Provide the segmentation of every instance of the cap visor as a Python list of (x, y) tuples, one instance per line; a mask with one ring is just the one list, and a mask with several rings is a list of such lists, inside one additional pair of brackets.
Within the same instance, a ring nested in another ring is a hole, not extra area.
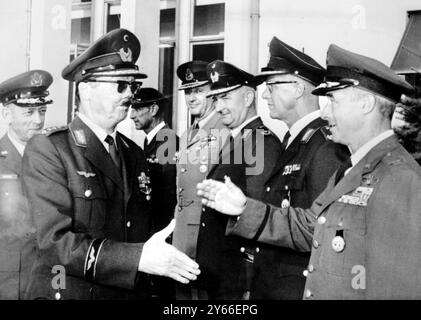
[(207, 81), (201, 81), (185, 84), (180, 86), (178, 89), (180, 91), (184, 90), (199, 87), (207, 84), (210, 83), (206, 80)]
[(125, 76), (129, 76), (133, 77), (137, 79), (144, 79), (149, 77), (145, 74), (137, 70), (129, 69), (124, 70), (124, 69), (114, 71), (98, 72), (87, 75), (90, 76), (107, 76), (114, 77)]
[(218, 89), (209, 91), (207, 95), (207, 97), (209, 97), (217, 95), (224, 93), (226, 93), (241, 87), (242, 85), (243, 84), (239, 84), (234, 86)]

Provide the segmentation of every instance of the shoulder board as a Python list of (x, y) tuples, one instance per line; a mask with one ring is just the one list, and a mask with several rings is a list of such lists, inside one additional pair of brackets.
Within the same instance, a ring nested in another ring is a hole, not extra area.
[(48, 136), (49, 136), (57, 132), (61, 132), (67, 130), (68, 128), (67, 124), (66, 126), (56, 127), (58, 126), (46, 128), (41, 131), (41, 134)]
[(264, 125), (262, 125), (258, 127), (258, 131), (265, 136), (274, 135), (273, 132)]
[(303, 136), (301, 140), (302, 145), (303, 144), (307, 144), (313, 136), (321, 127), (317, 128), (311, 128), (307, 129), (307, 130)]

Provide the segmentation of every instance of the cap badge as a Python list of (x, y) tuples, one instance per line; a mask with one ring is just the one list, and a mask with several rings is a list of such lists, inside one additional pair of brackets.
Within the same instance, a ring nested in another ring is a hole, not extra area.
[(219, 81), (219, 76), (220, 76), (218, 72), (214, 71), (215, 72), (212, 72), (210, 76), (211, 78), (212, 83), (220, 82)]
[(192, 72), (189, 68), (187, 68), (185, 77), (187, 81), (190, 81), (194, 79), (194, 76)]
[(120, 56), (122, 61), (125, 62), (132, 62), (132, 52), (130, 48), (122, 48), (119, 50), (119, 54)]
[(42, 84), (43, 79), (42, 75), (36, 72), (32, 75), (31, 82), (31, 86), (41, 86)]
[(127, 34), (123, 36), (123, 40), (126, 42), (130, 41), (129, 40), (129, 34), (128, 36)]

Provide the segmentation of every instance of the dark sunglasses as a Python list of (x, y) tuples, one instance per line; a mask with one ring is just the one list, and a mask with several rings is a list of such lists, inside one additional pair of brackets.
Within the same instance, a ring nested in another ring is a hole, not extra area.
[(143, 83), (139, 81), (134, 81), (116, 80), (101, 80), (93, 78), (90, 79), (85, 82), (93, 82), (112, 83), (116, 83), (118, 84), (117, 89), (118, 93), (120, 93), (120, 94), (124, 92), (130, 87), (131, 92), (134, 94), (140, 89)]

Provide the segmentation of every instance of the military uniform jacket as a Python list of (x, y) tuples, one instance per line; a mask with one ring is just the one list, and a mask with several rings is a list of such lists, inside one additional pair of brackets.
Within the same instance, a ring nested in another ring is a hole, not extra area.
[[(53, 131), (46, 135), (35, 136), (28, 144), (23, 160), (23, 178), (37, 230), (40, 254), (33, 269), (31, 281), (28, 291), (28, 298), (65, 299), (124, 299), (144, 297), (147, 293), (147, 285), (143, 285), (144, 275), (137, 271), (143, 244), (150, 237), (150, 223), (151, 219), (150, 202), (146, 198), (145, 190), (149, 187), (147, 180), (149, 173), (143, 151), (133, 142), (117, 132), (116, 144), (122, 159), (122, 175), (118, 170), (107, 151), (95, 135), (80, 119), (76, 118), (68, 127)], [(52, 286), (55, 266), (64, 267), (65, 273), (65, 289), (60, 285)]]
[[(345, 146), (334, 143), (326, 139), (320, 129), (328, 123), (318, 117), (310, 123), (300, 132), (283, 153), (275, 171), (265, 183), (263, 191), (262, 201), (280, 207), (286, 207), (290, 206), (304, 208), (310, 208), (311, 204), (325, 189), (330, 178), (345, 158), (349, 157), (349, 150)], [(254, 277), (252, 282), (251, 299), (301, 299), (304, 290), (305, 280), (303, 270), (307, 267), (310, 255), (306, 253), (301, 253), (290, 249), (277, 247), (269, 245), (259, 244), (256, 248), (254, 263)], [(247, 236), (252, 238), (256, 234), (251, 234)]]
[(306, 252), (311, 250), (311, 256), (308, 268), (305, 272), (307, 279), (304, 294), (304, 299), (421, 299), (421, 260), (420, 255), (421, 228), (421, 217), (419, 206), (421, 199), (421, 169), (412, 157), (399, 143), (396, 137), (392, 136), (379, 143), (336, 185), (332, 176), (324, 192), (315, 200), (310, 209), (304, 210), (297, 208), (282, 209), (249, 199), (246, 209), (240, 219), (230, 221), (229, 231), (234, 234), (249, 234), (254, 226), (263, 227), (259, 241)]
[(36, 242), (35, 233), (29, 212), (28, 203), (22, 192), (21, 179), (21, 164), (22, 158), (6, 134), (0, 140), (0, 300), (14, 300), (23, 299), (26, 288), (28, 284), (31, 268), (36, 256)]
[(174, 159), (176, 153), (178, 149), (179, 140), (175, 132), (165, 125), (147, 145), (145, 141), (144, 151), (150, 169), (152, 192), (151, 196), (153, 209), (153, 233), (160, 231), (168, 225), (174, 216), (174, 210), (177, 202), (176, 195), (176, 163)]
[[(207, 290), (210, 299), (240, 299), (247, 290), (247, 284), (244, 255), (245, 247), (248, 241), (237, 237), (225, 236), (226, 225), (229, 217), (209, 208), (205, 207), (202, 210), (198, 240), (197, 257), (202, 273), (198, 280), (199, 286)], [(278, 138), (264, 126), (261, 119), (257, 118), (244, 127), (231, 143), (227, 142), (221, 152), (219, 164), (213, 167), (208, 175), (209, 179), (224, 181), (224, 176), (229, 176), (233, 182), (239, 186), (248, 195), (259, 199), (264, 183), (269, 177), (279, 159), (281, 148), (281, 144)]]
[(196, 259), (196, 249), (202, 209), (201, 198), (197, 196), (197, 184), (207, 178), (209, 172), (212, 166), (218, 162), (220, 150), (225, 141), (223, 135), (220, 135), (220, 130), (227, 130), (221, 121), (219, 113), (215, 113), (201, 129), (195, 130), (190, 127), (180, 139), (180, 148), (177, 158), (177, 205), (175, 210), (176, 226), (173, 235), (173, 245), (193, 259)]

